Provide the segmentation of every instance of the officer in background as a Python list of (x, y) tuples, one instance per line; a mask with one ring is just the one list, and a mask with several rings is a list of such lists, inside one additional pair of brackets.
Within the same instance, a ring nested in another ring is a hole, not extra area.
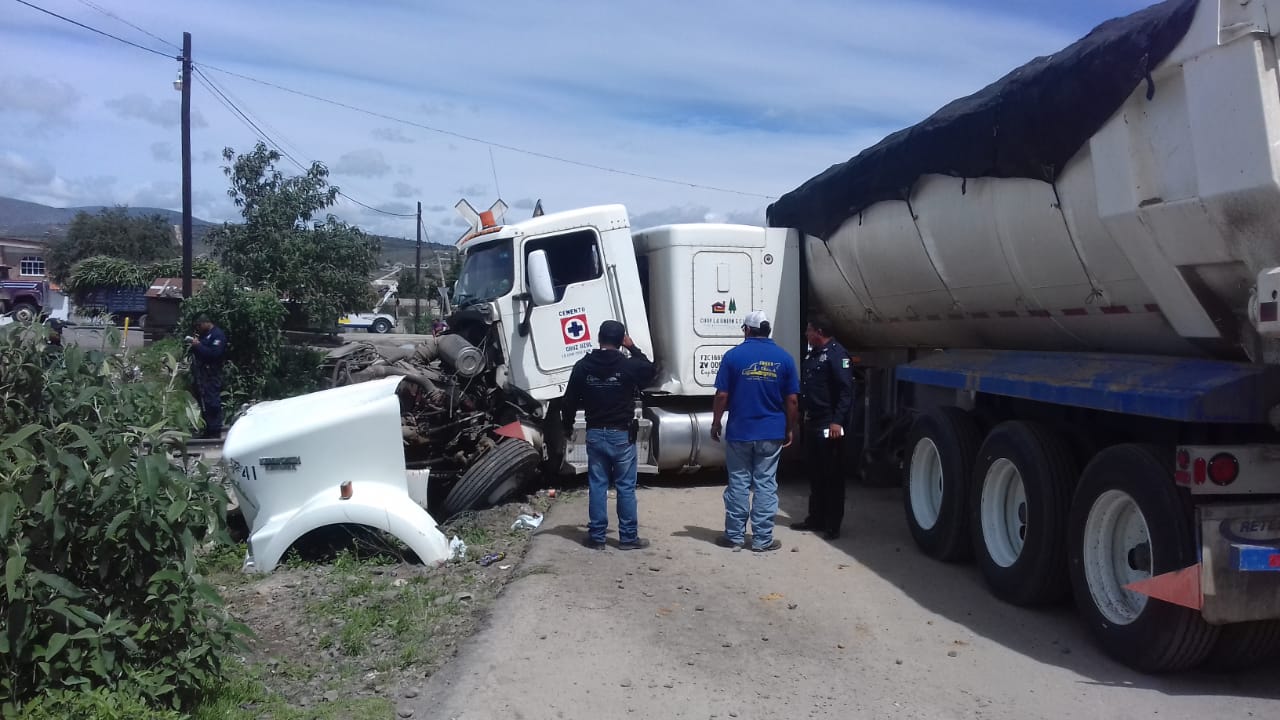
[(846, 350), (834, 339), (830, 321), (822, 316), (814, 315), (808, 322), (805, 333), (810, 348), (802, 365), (802, 388), (801, 405), (804, 415), (803, 443), (811, 489), (808, 516), (802, 521), (791, 525), (792, 529), (820, 531), (827, 540), (839, 538), (845, 506), (845, 476), (840, 460), (842, 441), (852, 416), (854, 385), (850, 359)]
[(186, 337), (193, 354), (192, 372), (206, 428), (199, 437), (206, 438), (221, 438), (223, 417), (221, 393), (223, 383), (222, 372), (227, 340), (225, 333), (213, 323), (207, 315), (202, 314), (197, 317), (195, 325), (199, 337)]

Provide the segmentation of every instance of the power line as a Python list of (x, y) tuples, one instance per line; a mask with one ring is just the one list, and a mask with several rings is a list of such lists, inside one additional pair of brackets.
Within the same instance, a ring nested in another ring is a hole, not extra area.
[(255, 113), (250, 112), (247, 105), (225, 87), (215, 81), (206, 74), (201, 73), (196, 69), (196, 73), (201, 75), (204, 82), (216, 91), (215, 97), (221, 96), (220, 100), (231, 112), (236, 113), (233, 107), (244, 108), (245, 114), (256, 118), (256, 124), (280, 140), (280, 144), (287, 147), (299, 156), (308, 156), (310, 155), (293, 143), (276, 128)]
[(103, 36), (144, 51), (164, 57), (173, 59), (169, 54), (139, 44), (77, 21), (36, 5), (26, 0), (15, 0), (19, 3), (58, 19)]
[[(211, 79), (200, 69), (196, 67), (195, 71), (197, 76), (224, 106), (251, 128), (260, 137), (284, 157), (306, 172), (308, 167), (291, 154), (268, 134), (241, 108)], [(395, 213), (372, 206), (357, 199), (338, 189), (337, 195), (361, 207), (380, 214), (392, 217), (405, 218), (416, 217), (416, 214)]]
[(467, 141), (539, 158), (605, 172), (657, 182), (771, 200), (775, 200), (775, 196), (708, 185), (634, 172), (572, 159), (488, 140), (441, 128), (435, 127), (306, 92), (207, 64), (201, 64), (204, 68), (316, 101), (332, 105), (370, 116)]
[(98, 5), (90, 0), (78, 0), (83, 4), (144, 34), (162, 43), (181, 51), (181, 47), (172, 42), (161, 37)]

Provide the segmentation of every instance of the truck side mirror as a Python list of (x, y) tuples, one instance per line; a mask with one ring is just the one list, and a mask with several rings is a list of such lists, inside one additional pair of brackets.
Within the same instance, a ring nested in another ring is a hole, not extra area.
[(550, 271), (546, 252), (542, 250), (535, 250), (528, 255), (528, 277), (530, 293), (536, 305), (549, 305), (555, 302), (555, 291)]

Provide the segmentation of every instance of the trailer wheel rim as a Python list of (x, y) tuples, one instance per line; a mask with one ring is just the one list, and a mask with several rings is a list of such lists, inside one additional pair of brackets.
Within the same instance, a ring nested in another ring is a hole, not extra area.
[(944, 477), (940, 454), (932, 439), (925, 437), (918, 441), (912, 454), (908, 481), (912, 512), (919, 527), (924, 530), (930, 530), (937, 522), (940, 515), (943, 495)]
[(1140, 616), (1147, 604), (1147, 596), (1125, 589), (1125, 585), (1151, 577), (1153, 563), (1150, 533), (1144, 515), (1135, 500), (1127, 493), (1114, 489), (1103, 492), (1093, 503), (1085, 524), (1082, 558), (1088, 588), (1096, 608), (1106, 620), (1116, 625), (1128, 625)]
[(989, 468), (984, 479), (980, 502), (980, 511), (983, 539), (990, 559), (1001, 567), (1009, 567), (1015, 563), (1021, 554), (1025, 541), (1027, 529), (1027, 499), (1022, 476), (1016, 465), (1007, 458), (998, 458)]

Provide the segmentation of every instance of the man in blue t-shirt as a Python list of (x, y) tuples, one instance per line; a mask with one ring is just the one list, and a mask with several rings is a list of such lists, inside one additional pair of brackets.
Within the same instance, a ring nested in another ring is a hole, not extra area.
[(717, 375), (711, 438), (718, 442), (721, 438), (723, 413), (729, 411), (728, 427), (725, 433), (728, 485), (724, 493), (725, 511), (725, 535), (716, 541), (737, 551), (744, 546), (746, 520), (750, 514), (753, 536), (751, 549), (756, 552), (776, 551), (782, 544), (772, 536), (778, 504), (776, 472), (781, 450), (791, 444), (798, 413), (799, 377), (794, 359), (770, 339), (771, 325), (764, 311), (751, 311), (743, 323), (744, 342), (723, 355)]

